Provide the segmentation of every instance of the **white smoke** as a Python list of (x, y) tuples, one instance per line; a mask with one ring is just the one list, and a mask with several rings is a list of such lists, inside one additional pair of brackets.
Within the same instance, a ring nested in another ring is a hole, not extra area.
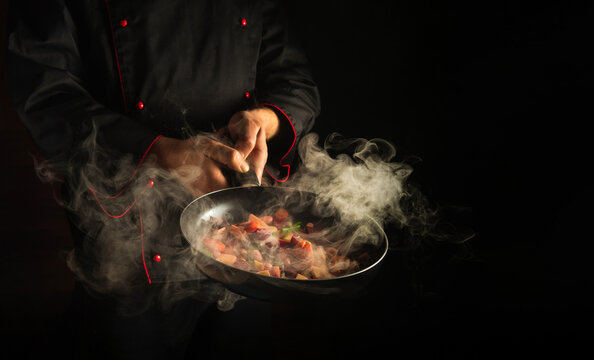
[[(388, 221), (405, 222), (406, 218), (400, 206), (400, 201), (406, 194), (404, 186), (406, 180), (413, 170), (409, 165), (392, 161), (396, 154), (394, 146), (382, 139), (367, 140), (363, 139), (346, 139), (336, 133), (331, 134), (326, 140), (323, 148), (318, 145), (319, 138), (317, 134), (311, 132), (301, 140), (298, 151), (301, 159), (301, 167), (287, 185), (320, 194), (340, 211), (342, 220), (349, 223), (357, 222), (367, 217), (371, 217), (382, 225)], [(338, 152), (337, 156), (331, 156), (331, 152)], [(349, 150), (352, 154), (344, 153)]]
[[(148, 156), (139, 167), (138, 161), (129, 156), (115, 158), (98, 145), (94, 131), (70, 157), (70, 162), (54, 163), (47, 161), (36, 164), (37, 175), (45, 182), (66, 178), (67, 184), (61, 204), (66, 208), (74, 232), (85, 239), (76, 243), (66, 262), (74, 275), (91, 293), (101, 297), (111, 297), (120, 303), (122, 311), (129, 313), (140, 313), (155, 301), (165, 308), (179, 299), (191, 296), (206, 301), (216, 300), (223, 290), (221, 286), (214, 285), (201, 274), (192, 260), (191, 249), (187, 246), (178, 230), (180, 213), (193, 198), (179, 182), (181, 172), (187, 174), (196, 174), (195, 169), (184, 168), (173, 174), (158, 167), (154, 159)], [(156, 263), (152, 257), (158, 254), (163, 258)]]
[[(114, 162), (111, 155), (98, 147), (94, 132), (83, 144), (70, 163), (49, 166), (45, 163), (37, 164), (38, 173), (42, 179), (54, 182), (56, 169), (68, 177), (70, 190), (63, 204), (73, 216), (71, 222), (87, 237), (81, 246), (72, 251), (68, 263), (75, 276), (93, 293), (115, 297), (138, 313), (156, 299), (166, 306), (176, 300), (190, 296), (211, 302), (222, 296), (224, 288), (205, 279), (192, 260), (192, 249), (186, 246), (179, 229), (179, 215), (192, 198), (179, 181), (180, 173), (198, 174), (200, 169), (184, 168), (173, 174), (156, 166), (154, 159), (147, 157), (140, 167), (129, 155)], [(426, 206), (426, 202), (419, 192), (406, 183), (413, 170), (409, 164), (394, 161), (396, 153), (394, 146), (383, 139), (346, 139), (335, 133), (330, 135), (321, 147), (317, 133), (312, 133), (303, 137), (299, 144), (300, 167), (286, 183), (274, 185), (291, 187), (319, 194), (320, 200), (312, 211), (323, 212), (330, 208), (338, 210), (340, 217), (340, 226), (344, 225), (357, 230), (343, 247), (350, 248), (357, 242), (367, 239), (364, 227), (356, 227), (370, 218), (382, 226), (394, 224), (414, 235), (430, 233), (434, 227), (436, 211)], [(163, 261), (151, 265), (151, 247), (155, 244), (161, 245)], [(152, 269), (159, 265), (165, 277), (148, 283)], [(178, 261), (167, 261), (174, 258)]]

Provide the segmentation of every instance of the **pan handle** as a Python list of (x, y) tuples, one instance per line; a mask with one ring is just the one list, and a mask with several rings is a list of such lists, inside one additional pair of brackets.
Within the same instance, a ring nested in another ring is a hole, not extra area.
[[(253, 165), (249, 159), (246, 159), (250, 169), (244, 173), (237, 172), (225, 166), (222, 166), (222, 173), (231, 187), (233, 187), (262, 186), (254, 170)], [(215, 130), (213, 125), (213, 133), (204, 133), (203, 135), (217, 141), (229, 146), (233, 146), (231, 139), (224, 134), (228, 134), (228, 131), (225, 127), (221, 133), (220, 133)]]
[[(221, 166), (221, 170), (230, 187), (257, 186), (261, 185), (255, 172), (254, 167), (249, 159), (246, 160), (250, 168), (247, 172), (243, 173), (230, 169), (225, 166)], [(209, 133), (202, 133), (202, 135), (231, 147), (233, 146), (233, 142), (225, 134), (230, 133), (225, 127), (221, 132), (215, 131), (213, 125), (213, 132)]]
[(261, 184), (254, 170), (252, 163), (248, 160), (246, 160), (251, 168), (247, 172), (243, 173), (232, 170), (228, 168), (223, 168), (223, 174), (231, 187), (239, 187), (256, 186), (260, 186)]

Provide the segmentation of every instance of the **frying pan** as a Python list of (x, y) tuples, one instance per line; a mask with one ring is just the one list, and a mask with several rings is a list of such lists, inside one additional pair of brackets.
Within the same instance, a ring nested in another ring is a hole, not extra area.
[[(205, 194), (188, 204), (183, 211), (180, 218), (181, 233), (195, 252), (194, 260), (199, 269), (210, 278), (219, 282), (229, 290), (243, 296), (273, 302), (318, 301), (349, 298), (361, 293), (377, 273), (380, 265), (388, 250), (388, 239), (380, 225), (371, 218), (364, 219), (355, 227), (340, 225), (340, 214), (329, 206), (320, 206), (328, 203), (327, 199), (310, 192), (286, 187), (274, 186), (249, 186), (229, 188)], [(369, 255), (367, 263), (361, 264), (359, 271), (346, 275), (328, 279), (317, 279), (303, 280), (272, 277), (238, 269), (215, 260), (201, 251), (198, 244), (211, 228), (213, 218), (222, 219), (230, 224), (243, 222), (247, 220), (249, 213), (258, 214), (271, 213), (281, 207), (287, 209), (295, 220), (314, 223), (319, 228), (329, 227), (341, 230), (344, 235), (358, 233), (354, 254), (365, 252)], [(321, 212), (316, 208), (323, 208)]]

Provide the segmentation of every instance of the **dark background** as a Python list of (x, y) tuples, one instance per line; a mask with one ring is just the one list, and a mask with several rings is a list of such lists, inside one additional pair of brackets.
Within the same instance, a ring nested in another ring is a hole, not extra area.
[[(323, 334), (336, 341), (347, 327), (351, 332), (336, 348), (368, 351), (388, 348), (395, 354), (408, 354), (423, 358), (478, 357), (521, 352), (529, 356), (537, 354), (591, 352), (586, 341), (592, 337), (592, 264), (590, 253), (593, 190), (590, 157), (594, 58), (590, 55), (594, 10), (587, 2), (499, 2), (340, 1), (300, 1), (293, 4), (293, 14), (321, 92), (323, 112), (314, 130), (323, 137), (334, 130), (348, 137), (383, 138), (397, 146), (398, 158), (419, 157), (411, 180), (438, 206), (462, 208), (467, 216), (457, 219), (462, 227), (470, 223), (476, 235), (464, 248), (428, 240), (413, 252), (390, 251), (378, 279), (360, 301), (339, 305), (331, 313), (341, 321), (316, 328), (309, 334)], [(9, 102), (5, 72), (0, 72), (0, 151), (3, 170), (0, 192), (1, 209), (0, 302), (3, 341), (43, 349), (55, 349), (56, 335), (62, 332), (74, 282), (63, 258), (71, 245), (64, 214), (53, 198), (59, 189), (39, 182), (33, 171), (33, 158), (40, 158)], [(461, 254), (470, 249), (473, 256), (460, 258)], [(6, 3), (2, 1), (2, 16), (6, 17)], [(4, 67), (4, 50), (0, 63)]]

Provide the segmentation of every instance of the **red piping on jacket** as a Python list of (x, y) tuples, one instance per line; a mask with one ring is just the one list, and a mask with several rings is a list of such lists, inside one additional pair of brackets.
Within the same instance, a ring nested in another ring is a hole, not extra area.
[(116, 63), (120, 84), (121, 90), (124, 109), (125, 113), (128, 113), (127, 103), (126, 100), (123, 81), (118, 54), (113, 26), (112, 18), (108, 0), (105, 0), (107, 11), (108, 18), (112, 37), (112, 42), (113, 44)]
[[(152, 179), (148, 182), (145, 188), (138, 197), (134, 199), (132, 203), (120, 214), (114, 215), (107, 211), (99, 199), (98, 195), (106, 199), (114, 199), (123, 194), (137, 174), (140, 167), (144, 161), (150, 150), (155, 143), (163, 135), (159, 135), (153, 140), (145, 151), (132, 175), (121, 191), (114, 195), (107, 195), (100, 192), (89, 186), (88, 189), (92, 193), (103, 212), (111, 218), (121, 218), (129, 212), (143, 195), (148, 188), (154, 186), (154, 183)], [(144, 251), (144, 238), (140, 205), (138, 205), (139, 220), (142, 258), (143, 264), (149, 285), (151, 281), (146, 263)]]
[(143, 231), (142, 218), (140, 205), (138, 207), (139, 220), (140, 228), (141, 246), (142, 258), (143, 264), (148, 281), (149, 284), (151, 284), (151, 280), (149, 274), (144, 254), (144, 250)]
[(132, 175), (121, 191), (114, 195), (106, 195), (93, 189), (89, 187), (89, 188), (93, 193), (94, 194), (96, 193), (107, 199), (113, 199), (119, 197), (128, 187), (136, 175), (141, 165), (145, 159), (148, 154), (150, 150), (157, 140), (163, 136), (164, 135), (158, 135), (149, 145), (145, 151), (139, 162)]
[(283, 179), (278, 179), (272, 175), (268, 169), (266, 169), (267, 173), (276, 181), (281, 183), (287, 181), (289, 177), (290, 173), (290, 164), (283, 165), (282, 162), (289, 154), (295, 145), (297, 136), (296, 131), (292, 122), (286, 113), (281, 109), (277, 106), (269, 103), (262, 103), (258, 106), (268, 106), (273, 107), (283, 114), (287, 120), (288, 120), (294, 135), (292, 143), (289, 149), (281, 159), (280, 158), (279, 164), (281, 167), (285, 167), (287, 170), (287, 176)]

